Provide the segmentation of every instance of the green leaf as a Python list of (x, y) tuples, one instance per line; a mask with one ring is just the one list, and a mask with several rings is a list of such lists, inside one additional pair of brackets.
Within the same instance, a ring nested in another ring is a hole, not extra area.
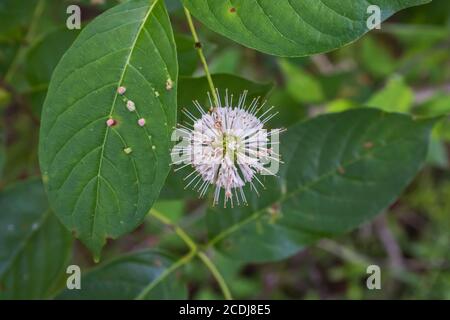
[(340, 112), (345, 111), (351, 109), (355, 107), (355, 103), (351, 100), (341, 98), (343, 99), (336, 99), (332, 101), (331, 101), (327, 104), (326, 109), (328, 113)]
[(194, 45), (194, 41), (192, 37), (181, 34), (176, 34), (175, 37), (177, 52), (179, 63), (179, 74), (182, 75), (189, 76), (193, 74), (197, 68), (198, 62), (198, 55), (195, 49)]
[(5, 134), (8, 133), (8, 142), (5, 147), (5, 153), (6, 153), (3, 176), (5, 182), (14, 182), (22, 177), (33, 176), (37, 175), (39, 172), (39, 168), (37, 151), (38, 147), (38, 139), (39, 129), (28, 114), (24, 113), (16, 113), (13, 118), (8, 118), (7, 129), (5, 125)]
[(226, 73), (233, 74), (238, 72), (239, 70), (240, 63), (242, 63), (243, 59), (242, 55), (242, 51), (237, 48), (230, 48), (218, 53), (211, 61), (209, 65), (210, 72), (216, 74), (222, 73)]
[(282, 71), (286, 78), (286, 84), (287, 90), (294, 99), (299, 102), (308, 103), (318, 103), (324, 100), (325, 96), (322, 88), (320, 82), (299, 67), (291, 63), (285, 59), (281, 59), (279, 62)]
[(184, 209), (184, 202), (180, 200), (159, 200), (154, 204), (153, 209), (157, 211), (166, 217), (170, 219), (171, 222), (177, 223), (182, 217), (185, 212)]
[(174, 273), (165, 278), (164, 273), (174, 262), (168, 255), (157, 251), (148, 250), (123, 256), (101, 265), (86, 273), (81, 279), (81, 290), (65, 290), (56, 298), (63, 299), (84, 299), (88, 300), (107, 299), (115, 300), (124, 299), (136, 299), (143, 290), (150, 284), (155, 285), (145, 297), (145, 299), (183, 299), (187, 298), (187, 291), (183, 284), (177, 280)]
[(47, 33), (43, 36), (27, 51), (26, 62), (26, 68), (25, 72), (28, 80), (31, 84), (36, 85), (42, 84), (46, 85), (50, 82), (51, 76), (59, 60), (71, 45), (79, 34), (79, 30), (69, 30), (65, 27), (60, 28)]
[(396, 76), (391, 78), (383, 89), (372, 96), (366, 104), (367, 106), (377, 108), (389, 112), (407, 112), (411, 110), (412, 104), (414, 100), (414, 92), (406, 84), (401, 76)]
[(59, 280), (64, 275), (68, 260), (71, 254), (72, 240), (70, 233), (65, 229), (50, 211), (45, 192), (41, 182), (35, 179), (20, 183), (4, 190), (0, 194), (0, 299), (43, 299), (51, 296)]
[(434, 122), (430, 120), (412, 120), (408, 115), (392, 114), (373, 109), (358, 109), (341, 113), (324, 115), (298, 124), (289, 128), (285, 136), (281, 137), (281, 154), (285, 162), (282, 166), (278, 178), (266, 178), (264, 182), (268, 190), (261, 190), (260, 198), (248, 190), (249, 206), (223, 210), (214, 207), (208, 214), (207, 221), (212, 243), (217, 243), (220, 249), (234, 258), (249, 261), (266, 261), (282, 259), (295, 253), (303, 247), (322, 237), (328, 237), (344, 233), (369, 220), (393, 203), (402, 191), (416, 174), (424, 161), (427, 151), (429, 133)]
[(423, 103), (414, 110), (415, 114), (422, 116), (434, 117), (439, 116), (446, 115), (450, 115), (450, 94), (443, 92), (438, 92), (433, 96), (429, 99)]
[[(195, 48), (195, 43), (192, 36), (188, 36), (183, 34), (175, 34), (176, 46), (179, 66), (179, 75), (186, 76), (190, 76), (196, 71), (199, 66), (199, 59), (198, 54)], [(202, 41), (202, 47), (206, 56), (215, 49), (215, 45), (212, 44), (206, 41)]]
[(369, 5), (378, 5), (381, 10), (381, 20), (385, 20), (398, 11), (408, 7), (427, 3), (431, 0), (401, 0), (397, 1), (385, 0), (362, 1), (346, 0), (282, 0), (278, 1), (268, 0), (235, 0), (231, 1), (219, 0), (183, 0), (183, 2), (193, 15), (208, 27), (217, 32), (245, 46), (270, 54), (282, 56), (303, 56), (333, 50), (354, 41), (368, 31), (366, 22), (370, 15), (366, 12)]
[[(73, 231), (89, 247), (97, 260), (107, 237), (116, 238), (129, 232), (139, 225), (157, 197), (169, 171), (170, 155), (170, 134), (176, 119), (177, 63), (175, 45), (172, 30), (163, 1), (136, 0), (123, 3), (106, 12), (85, 27), (73, 45), (62, 58), (53, 75), (43, 110), (40, 140), (40, 163), (52, 207), (65, 226)], [(135, 102), (137, 112), (129, 112), (123, 99), (115, 92), (119, 86), (126, 86), (126, 96)], [(107, 128), (106, 121), (110, 117), (116, 120), (116, 125)], [(146, 124), (143, 128), (137, 124), (138, 118), (146, 118)], [(166, 84), (169, 79), (174, 83), (171, 90), (166, 89)]]
[(450, 94), (443, 92), (438, 92), (432, 97), (420, 105), (413, 109), (414, 113), (419, 116), (432, 117), (441, 117), (442, 119), (435, 127), (432, 134), (435, 138), (446, 142), (450, 141), (450, 129), (449, 125), (450, 121), (448, 115), (450, 115)]
[[(238, 76), (229, 74), (214, 74), (212, 77), (215, 87), (218, 88), (221, 96), (225, 94), (225, 90), (228, 90), (229, 95), (233, 94), (237, 99), (246, 89), (248, 92), (247, 99), (252, 99), (258, 97), (265, 98), (274, 85), (269, 83), (262, 84), (254, 82)], [(178, 100), (178, 105), (181, 107), (187, 107), (191, 110), (194, 107), (188, 107), (193, 105), (192, 100), (198, 100), (207, 110), (209, 107), (209, 101), (207, 95), (209, 88), (206, 76), (201, 77), (180, 77)]]
[(438, 167), (438, 168), (447, 169), (449, 165), (448, 160), (447, 152), (445, 143), (432, 136), (430, 140), (429, 150), (427, 156), (427, 164)]
[[(233, 94), (236, 100), (244, 90), (248, 91), (247, 99), (250, 101), (254, 98), (261, 97), (263, 100), (273, 88), (273, 84), (264, 84), (256, 83), (251, 81), (234, 75), (224, 74), (216, 74), (212, 76), (214, 84), (220, 90), (220, 94), (224, 95), (227, 88), (229, 95)], [(206, 76), (197, 78), (191, 77), (180, 77), (179, 81), (178, 98), (178, 104), (179, 108), (186, 108), (191, 111), (196, 112), (192, 100), (198, 100), (205, 110), (209, 109), (210, 105), (207, 95), (209, 88), (208, 82)], [(190, 169), (186, 168), (178, 172), (171, 171), (168, 177), (165, 185), (161, 193), (161, 198), (166, 199), (176, 199), (188, 197), (194, 198), (198, 198), (198, 193), (190, 189), (185, 190), (186, 182), (182, 180)], [(178, 123), (191, 122), (182, 112), (178, 112)]]
[(37, 117), (39, 117), (52, 74), (58, 62), (73, 42), (79, 33), (77, 30), (69, 30), (65, 27), (51, 31), (45, 35), (31, 47), (27, 53), (25, 64), (25, 74), (30, 86), (26, 93), (27, 97), (32, 103), (33, 111)]
[(394, 71), (398, 64), (393, 55), (386, 46), (382, 42), (371, 36), (368, 36), (361, 40), (359, 52), (361, 66), (374, 77), (385, 77), (389, 75)]
[(25, 28), (29, 23), (33, 15), (33, 11), (35, 8), (39, 0), (30, 0), (25, 2), (21, 2), (14, 0), (2, 0), (0, 3), (0, 42), (10, 42), (15, 40), (19, 40), (25, 36), (24, 32)]
[(450, 36), (450, 30), (444, 26), (436, 25), (412, 24), (390, 23), (386, 23), (380, 31), (394, 36), (397, 40), (406, 45), (412, 46), (415, 48), (419, 47), (423, 48), (427, 48), (437, 42), (442, 41), (446, 39)]
[(279, 113), (269, 121), (269, 127), (274, 128), (278, 128), (290, 126), (307, 117), (307, 110), (306, 106), (294, 100), (286, 88), (275, 88), (270, 94), (267, 105), (271, 106), (275, 106), (275, 112)]

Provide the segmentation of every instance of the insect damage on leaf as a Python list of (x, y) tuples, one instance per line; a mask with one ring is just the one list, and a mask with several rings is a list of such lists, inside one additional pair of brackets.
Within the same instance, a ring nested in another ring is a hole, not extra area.
[(146, 124), (146, 120), (144, 118), (140, 118), (138, 121), (138, 125), (142, 127)]
[(111, 118), (110, 118), (106, 121), (106, 125), (109, 127), (115, 126), (117, 124), (116, 120), (115, 120)]

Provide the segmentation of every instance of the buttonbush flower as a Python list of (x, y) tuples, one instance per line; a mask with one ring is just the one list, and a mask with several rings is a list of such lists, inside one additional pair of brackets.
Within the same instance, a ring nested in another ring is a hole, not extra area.
[[(254, 99), (247, 107), (246, 103), (247, 91), (242, 94), (234, 106), (233, 101), (233, 96), (226, 93), (223, 106), (217, 89), (219, 105), (212, 107), (206, 112), (197, 100), (193, 102), (200, 113), (199, 119), (187, 110), (182, 110), (192, 122), (189, 126), (179, 125), (178, 131), (183, 138), (182, 143), (176, 145), (172, 151), (172, 159), (174, 164), (181, 165), (177, 170), (191, 165), (194, 170), (183, 179), (189, 180), (186, 187), (192, 186), (200, 193), (200, 197), (204, 196), (211, 185), (215, 187), (213, 205), (218, 204), (222, 188), (224, 192), (224, 207), (228, 202), (239, 205), (248, 203), (243, 188), (247, 184), (258, 194), (255, 182), (264, 187), (264, 186), (257, 174), (276, 175), (274, 171), (267, 168), (266, 165), (271, 162), (279, 163), (279, 155), (274, 148), (278, 149), (278, 141), (274, 141), (283, 129), (274, 129), (269, 132), (263, 126), (277, 114), (271, 112), (274, 107), (268, 108), (265, 112), (261, 111), (266, 103), (259, 105), (259, 98)], [(213, 105), (210, 97), (211, 107)]]

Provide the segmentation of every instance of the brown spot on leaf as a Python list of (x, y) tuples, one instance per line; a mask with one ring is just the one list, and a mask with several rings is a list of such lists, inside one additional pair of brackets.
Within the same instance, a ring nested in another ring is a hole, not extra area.
[(235, 13), (236, 12), (236, 8), (234, 7), (233, 7), (229, 9), (230, 14), (231, 13)]
[(337, 169), (340, 174), (345, 174), (345, 169), (341, 166), (339, 166), (338, 169)]
[(363, 148), (370, 149), (373, 147), (374, 144), (372, 143), (374, 142), (368, 141), (366, 142), (365, 142), (363, 146), (365, 147)]

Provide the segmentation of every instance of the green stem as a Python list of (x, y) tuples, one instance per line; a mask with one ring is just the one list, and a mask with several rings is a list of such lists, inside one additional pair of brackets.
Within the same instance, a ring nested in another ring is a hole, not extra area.
[(251, 222), (261, 216), (265, 211), (265, 209), (264, 209), (257, 211), (245, 219), (241, 221), (222, 231), (204, 245), (204, 248), (208, 248), (212, 247), (219, 242), (225, 238), (229, 235), (235, 232), (241, 228), (242, 226), (247, 224)]
[(181, 238), (192, 251), (197, 251), (197, 245), (191, 237), (181, 228), (175, 224), (168, 218), (163, 215), (163, 214), (152, 208), (150, 211), (150, 215), (154, 217), (161, 222), (166, 225), (173, 229), (177, 235)]
[(219, 106), (219, 101), (213, 81), (202, 49), (201, 43), (200, 41), (193, 22), (192, 17), (189, 11), (185, 6), (184, 8), (185, 14), (188, 22), (191, 33), (195, 42), (195, 47), (197, 51), (202, 64), (203, 68), (205, 72), (210, 89), (212, 95), (214, 100), (215, 106)]
[(227, 285), (225, 280), (217, 268), (214, 264), (209, 258), (206, 254), (200, 251), (196, 254), (200, 259), (210, 271), (218, 283), (223, 294), (226, 300), (231, 300), (233, 299), (230, 291)]
[(138, 300), (143, 300), (147, 296), (149, 292), (153, 289), (172, 273), (179, 268), (192, 260), (196, 253), (193, 250), (186, 255), (181, 258), (164, 271), (159, 277), (147, 285), (140, 293), (135, 299)]
[(182, 228), (175, 224), (168, 218), (158, 211), (152, 208), (149, 214), (165, 225), (170, 227), (186, 244), (190, 248), (190, 252), (172, 265), (171, 267), (165, 270), (159, 278), (148, 285), (136, 299), (142, 299), (159, 283), (166, 278), (166, 277), (177, 269), (191, 261), (193, 257), (198, 256), (200, 260), (204, 263), (218, 283), (221, 290), (226, 300), (233, 300), (229, 289), (222, 275), (214, 264), (205, 253), (199, 250), (199, 246), (195, 242)]
[(25, 37), (22, 44), (18, 50), (8, 70), (5, 75), (4, 79), (6, 83), (9, 83), (12, 79), (18, 68), (25, 56), (25, 49), (31, 42), (37, 27), (38, 21), (44, 9), (45, 5), (45, 0), (39, 0), (36, 5), (29, 28)]

